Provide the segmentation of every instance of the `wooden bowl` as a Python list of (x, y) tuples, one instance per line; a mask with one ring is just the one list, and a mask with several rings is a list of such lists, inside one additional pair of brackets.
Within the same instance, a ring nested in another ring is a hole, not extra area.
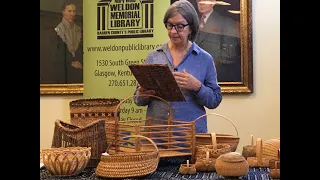
[(43, 163), (45, 167), (49, 172), (51, 174), (57, 176), (69, 176), (76, 175), (83, 171), (83, 170), (87, 165), (90, 159), (91, 155), (91, 147), (59, 147), (61, 148), (57, 148), (43, 149), (41, 153), (42, 155)]

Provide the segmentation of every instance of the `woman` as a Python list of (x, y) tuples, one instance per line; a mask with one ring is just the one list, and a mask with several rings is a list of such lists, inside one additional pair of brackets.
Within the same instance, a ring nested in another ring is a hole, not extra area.
[[(148, 54), (145, 63), (150, 64), (168, 64), (172, 71), (175, 78), (187, 101), (185, 102), (170, 102), (170, 105), (173, 111), (173, 119), (176, 120), (191, 121), (206, 113), (205, 108), (213, 109), (219, 106), (222, 99), (220, 86), (218, 85), (215, 66), (212, 56), (197, 45), (194, 42), (198, 33), (200, 23), (196, 11), (191, 3), (187, 1), (175, 1), (168, 9), (165, 14), (163, 21), (168, 33), (170, 40)], [(146, 117), (151, 117), (164, 119), (168, 119), (168, 108), (164, 102), (153, 100), (147, 96), (135, 96), (135, 103), (140, 106), (148, 105)], [(205, 117), (196, 122), (196, 133), (207, 133), (207, 119)], [(142, 87), (138, 86), (135, 92), (135, 95), (147, 94), (155, 95), (155, 91), (145, 89)]]
[[(59, 37), (57, 37), (57, 51), (56, 56), (63, 56), (61, 57), (57, 57), (55, 67), (57, 72), (56, 77), (60, 77), (59, 80), (68, 84), (71, 83), (83, 83), (83, 68), (82, 63), (83, 59), (82, 44), (82, 35), (81, 28), (77, 25), (76, 25), (74, 21), (76, 13), (76, 6), (72, 1), (68, 0), (63, 3), (62, 9), (62, 13), (63, 17), (61, 23), (54, 29)], [(62, 62), (62, 59), (65, 59), (65, 62)]]

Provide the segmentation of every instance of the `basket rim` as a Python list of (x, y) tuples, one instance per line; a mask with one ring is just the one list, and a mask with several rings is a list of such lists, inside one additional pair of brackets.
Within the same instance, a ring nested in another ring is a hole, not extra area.
[[(84, 99), (80, 99), (74, 100), (69, 102), (70, 107), (89, 107), (106, 106), (113, 106), (118, 104), (119, 102), (120, 104), (120, 100), (115, 98), (82, 98)], [(95, 101), (100, 101), (102, 102), (98, 103)], [(96, 102), (94, 103), (96, 104), (91, 104), (92, 102)]]
[[(73, 124), (71, 124), (67, 122), (65, 122), (59, 119), (58, 118), (55, 122), (56, 126), (62, 129), (67, 132), (72, 132), (74, 133), (84, 131), (85, 131), (87, 127), (88, 128), (100, 123), (104, 125), (105, 125), (105, 123), (104, 119), (99, 119), (91, 122), (86, 125), (87, 126), (81, 127), (77, 126)], [(76, 127), (74, 128), (76, 129), (71, 129), (66, 127), (62, 125), (62, 123), (72, 126)]]

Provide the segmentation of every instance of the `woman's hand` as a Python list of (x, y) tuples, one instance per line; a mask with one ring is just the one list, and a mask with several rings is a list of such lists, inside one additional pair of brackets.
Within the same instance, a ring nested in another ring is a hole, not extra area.
[(179, 87), (182, 88), (195, 91), (199, 91), (201, 87), (201, 82), (197, 79), (191, 74), (189, 74), (185, 69), (181, 72), (173, 72), (173, 74)]
[(150, 95), (155, 95), (156, 93), (156, 91), (154, 90), (148, 90), (142, 87), (139, 87), (138, 90), (140, 97), (145, 98), (143, 99), (151, 97), (149, 96), (143, 96), (143, 94)]

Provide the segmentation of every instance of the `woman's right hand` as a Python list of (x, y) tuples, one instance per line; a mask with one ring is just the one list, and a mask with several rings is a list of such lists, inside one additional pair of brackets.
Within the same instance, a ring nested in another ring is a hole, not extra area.
[(143, 94), (150, 95), (155, 95), (156, 93), (156, 91), (154, 90), (149, 90), (142, 87), (139, 87), (138, 90), (140, 97), (145, 98), (143, 99), (151, 97), (149, 96), (143, 96)]

